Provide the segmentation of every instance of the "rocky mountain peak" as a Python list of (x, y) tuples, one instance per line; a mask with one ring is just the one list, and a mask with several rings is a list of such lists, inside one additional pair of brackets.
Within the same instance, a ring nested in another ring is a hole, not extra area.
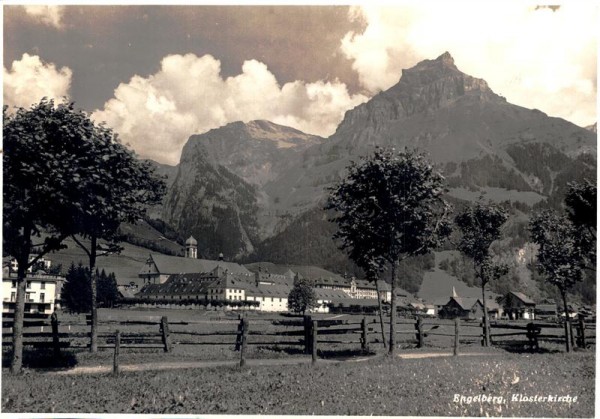
[(411, 68), (402, 70), (402, 75), (398, 83), (386, 91), (382, 92), (369, 101), (347, 112), (342, 123), (338, 128), (339, 132), (349, 131), (354, 132), (363, 131), (362, 127), (371, 125), (374, 131), (378, 131), (378, 127), (391, 121), (399, 121), (417, 114), (427, 115), (460, 100), (481, 104), (485, 102), (493, 101), (504, 102), (504, 99), (494, 93), (489, 87), (486, 81), (466, 74), (459, 70), (455, 64), (454, 59), (448, 51), (435, 59), (422, 61)]

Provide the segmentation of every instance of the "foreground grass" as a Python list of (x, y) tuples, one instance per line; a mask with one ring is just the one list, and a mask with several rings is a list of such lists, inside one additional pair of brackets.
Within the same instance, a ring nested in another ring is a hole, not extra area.
[[(3, 375), (2, 412), (75, 412), (116, 413), (277, 414), (358, 415), (481, 416), (594, 417), (594, 353), (527, 355), (523, 354), (494, 353), (487, 356), (404, 360), (381, 357), (363, 362), (348, 362), (340, 364), (321, 364), (309, 369), (306, 365), (271, 367), (227, 368), (131, 373), (115, 378), (109, 375), (91, 376), (60, 376), (30, 371), (20, 376)], [(577, 396), (577, 401), (569, 403), (512, 401), (513, 393), (528, 396)], [(484, 395), (504, 398), (502, 405), (472, 400), (471, 404), (455, 402), (455, 395), (470, 396)]]

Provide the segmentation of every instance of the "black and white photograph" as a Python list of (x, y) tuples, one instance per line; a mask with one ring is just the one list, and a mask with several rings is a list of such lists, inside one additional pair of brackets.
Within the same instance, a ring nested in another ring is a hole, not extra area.
[(596, 412), (597, 69), (600, 3), (592, 1), (445, 1), (182, 4), (36, 3), (8, 0), (2, 5), (2, 359), (0, 416), (64, 418), (140, 414), (155, 418), (163, 415), (280, 417), (285, 416), (487, 417), (592, 418)]

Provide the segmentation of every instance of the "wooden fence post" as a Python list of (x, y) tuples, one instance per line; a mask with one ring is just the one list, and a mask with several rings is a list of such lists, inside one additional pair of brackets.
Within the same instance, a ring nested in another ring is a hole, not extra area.
[(171, 352), (172, 347), (171, 346), (170, 337), (169, 333), (168, 320), (167, 316), (163, 316), (161, 319), (160, 330), (162, 334), (162, 340), (164, 347), (164, 352)]
[(453, 354), (454, 356), (458, 356), (459, 352), (459, 347), (460, 343), (459, 339), (460, 331), (460, 320), (457, 316), (454, 320), (455, 331), (454, 342), (454, 347)]
[(424, 340), (423, 325), (423, 321), (421, 317), (418, 317), (415, 326), (417, 330), (417, 348), (421, 348), (424, 347)]
[(243, 316), (240, 315), (239, 318), (240, 321), (238, 325), (236, 340), (235, 351), (240, 351), (241, 347), (243, 330)]
[(311, 339), (312, 351), (312, 364), (315, 364), (317, 360), (317, 343), (318, 337), (317, 339), (318, 331), (318, 324), (317, 320), (313, 320), (315, 321), (312, 321), (312, 334)]
[[(480, 325), (482, 328), (482, 335), (481, 346), (486, 346), (486, 335), (485, 322), (482, 320), (480, 324)], [(491, 333), (491, 327), (490, 329), (490, 335)]]
[(367, 324), (366, 317), (363, 317), (361, 324), (361, 330), (362, 334), (361, 341), (361, 350), (365, 353), (369, 351), (368, 343)]
[(55, 359), (58, 359), (60, 356), (60, 347), (58, 331), (58, 321), (56, 312), (53, 312), (51, 316), (52, 335), (53, 341), (53, 354)]
[(305, 315), (304, 318), (304, 332), (305, 350), (305, 354), (310, 354), (312, 349), (312, 341), (311, 343), (312, 337), (312, 321), (311, 316)]
[(249, 322), (246, 318), (242, 318), (242, 334), (241, 338), (240, 357), (240, 367), (244, 367), (246, 363), (245, 356), (245, 350), (248, 330), (249, 326)]
[(575, 345), (575, 340), (573, 332), (573, 322), (571, 321), (568, 322), (569, 328), (569, 336), (571, 344), (571, 347), (572, 349)]
[(115, 335), (114, 360), (113, 358), (113, 374), (118, 376), (119, 374), (119, 358), (120, 344), (121, 334), (119, 330), (116, 330)]
[(585, 325), (584, 316), (581, 314), (579, 314), (579, 318), (578, 327), (579, 331), (578, 335), (578, 346), (585, 349), (586, 347), (585, 329)]

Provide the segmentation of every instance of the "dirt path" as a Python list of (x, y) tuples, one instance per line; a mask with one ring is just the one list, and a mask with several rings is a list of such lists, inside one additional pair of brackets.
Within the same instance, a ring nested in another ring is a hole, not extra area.
[[(209, 368), (229, 366), (233, 367), (239, 365), (239, 361), (235, 360), (223, 360), (219, 361), (170, 362), (159, 362), (139, 364), (126, 364), (120, 365), (120, 372), (158, 371), (163, 370), (194, 369)], [(97, 365), (93, 366), (81, 366), (66, 370), (54, 371), (47, 371), (46, 374), (59, 375), (107, 374), (112, 371), (112, 365)], [(246, 360), (246, 365), (251, 367), (256, 366), (295, 365), (306, 364), (311, 364), (311, 357), (301, 357), (303, 358), (277, 359), (250, 359)], [(452, 353), (435, 353), (416, 353), (402, 354), (396, 355), (402, 359), (416, 359), (440, 357), (451, 357)], [(329, 364), (347, 362), (361, 362), (374, 358), (372, 357), (360, 357), (358, 358), (332, 359), (319, 359), (318, 364)], [(478, 356), (489, 355), (489, 353), (463, 353), (458, 356)]]

